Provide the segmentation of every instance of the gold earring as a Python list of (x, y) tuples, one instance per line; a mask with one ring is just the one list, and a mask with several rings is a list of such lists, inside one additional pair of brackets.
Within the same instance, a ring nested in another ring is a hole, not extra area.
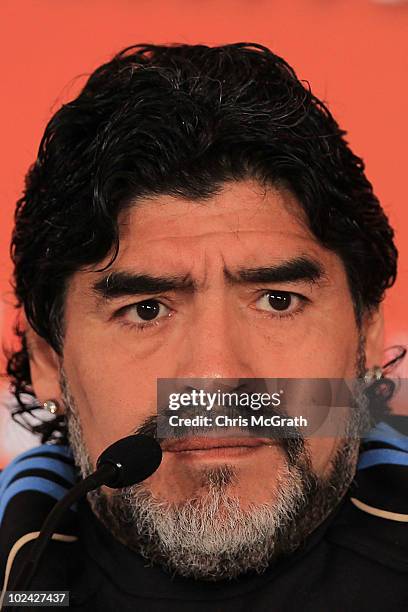
[(60, 408), (59, 403), (55, 400), (46, 400), (43, 404), (43, 409), (44, 409), (52, 414), (56, 415), (56, 414), (60, 413)]

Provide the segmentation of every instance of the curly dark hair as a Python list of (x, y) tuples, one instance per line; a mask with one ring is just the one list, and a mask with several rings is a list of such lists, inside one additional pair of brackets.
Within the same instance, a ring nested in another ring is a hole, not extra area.
[[(31, 327), (61, 355), (64, 335), (64, 295), (67, 279), (81, 267), (100, 262), (109, 255), (112, 263), (118, 252), (118, 214), (141, 196), (167, 194), (192, 199), (211, 197), (227, 181), (253, 177), (262, 184), (287, 187), (297, 197), (314, 235), (321, 244), (337, 253), (345, 266), (358, 323), (366, 309), (375, 309), (396, 277), (397, 252), (393, 240), (393, 232), (364, 172), (364, 162), (351, 152), (342, 131), (323, 102), (313, 95), (308, 84), (299, 80), (291, 66), (264, 46), (247, 42), (215, 47), (200, 45), (157, 45), (141, 44), (126, 48), (93, 72), (78, 97), (58, 110), (47, 125), (37, 158), (27, 174), (24, 194), (17, 204), (11, 250), (17, 308), (22, 308)], [(24, 395), (33, 396), (24, 328), (17, 324), (16, 331), (21, 343), (20, 350), (9, 355), (7, 372), (19, 407), (14, 414), (23, 414), (33, 406)], [(53, 421), (29, 427), (46, 439), (66, 441), (66, 424), (62, 416)]]

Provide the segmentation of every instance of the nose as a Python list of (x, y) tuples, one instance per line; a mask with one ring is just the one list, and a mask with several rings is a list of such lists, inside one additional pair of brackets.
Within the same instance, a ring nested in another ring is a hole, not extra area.
[(255, 354), (251, 351), (250, 342), (245, 327), (245, 322), (240, 320), (239, 315), (224, 307), (214, 305), (213, 308), (209, 306), (195, 317), (194, 323), (185, 330), (177, 355), (176, 377), (186, 379), (210, 379), (205, 382), (203, 381), (200, 386), (206, 385), (206, 390), (211, 391), (214, 385), (219, 388), (220, 381), (216, 384), (213, 379), (224, 379), (222, 384), (228, 389), (238, 387), (241, 379), (256, 377), (254, 360)]

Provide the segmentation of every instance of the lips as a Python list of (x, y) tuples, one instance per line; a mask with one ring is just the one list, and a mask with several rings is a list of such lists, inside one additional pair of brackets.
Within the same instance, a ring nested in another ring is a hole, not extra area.
[(201, 451), (225, 448), (238, 448), (242, 447), (253, 448), (265, 445), (270, 446), (274, 443), (270, 439), (249, 437), (231, 438), (213, 438), (192, 437), (176, 440), (168, 440), (162, 443), (162, 451), (174, 452)]

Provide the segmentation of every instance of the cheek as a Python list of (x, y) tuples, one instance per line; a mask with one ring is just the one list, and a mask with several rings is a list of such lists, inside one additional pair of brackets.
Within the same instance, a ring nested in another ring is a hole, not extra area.
[(326, 320), (309, 321), (307, 325), (295, 325), (285, 324), (285, 330), (279, 329), (278, 333), (258, 334), (254, 333), (246, 335), (247, 347), (247, 354), (251, 353), (258, 377), (273, 378), (353, 378), (356, 374), (356, 362), (359, 344), (359, 335), (352, 319), (350, 319), (347, 332), (328, 317)]
[(340, 447), (345, 444), (346, 439), (347, 440), (347, 444), (354, 445), (354, 461), (357, 462), (358, 457), (359, 441), (358, 439), (352, 440), (339, 437), (320, 437), (310, 438), (307, 440), (307, 444), (311, 458), (312, 468), (315, 474), (321, 478), (325, 478), (329, 477), (333, 469), (333, 460)]
[(64, 358), (63, 365), (71, 393), (78, 408), (86, 444), (93, 460), (110, 444), (120, 438), (131, 434), (150, 416), (156, 414), (156, 378), (147, 374), (146, 370), (141, 371), (128, 355), (112, 350), (112, 347), (94, 346), (90, 338), (82, 336), (81, 339), (67, 335), (64, 347)]
[(345, 303), (342, 308), (340, 306), (341, 315), (337, 312), (329, 311), (306, 330), (302, 342), (300, 338), (297, 346), (299, 355), (303, 361), (305, 376), (335, 378), (353, 378), (356, 374), (356, 365), (359, 346), (359, 334), (351, 305)]
[(331, 462), (340, 441), (336, 438), (328, 437), (317, 438), (309, 438), (307, 443), (311, 458), (313, 472), (320, 477), (324, 477), (328, 475), (331, 469)]

